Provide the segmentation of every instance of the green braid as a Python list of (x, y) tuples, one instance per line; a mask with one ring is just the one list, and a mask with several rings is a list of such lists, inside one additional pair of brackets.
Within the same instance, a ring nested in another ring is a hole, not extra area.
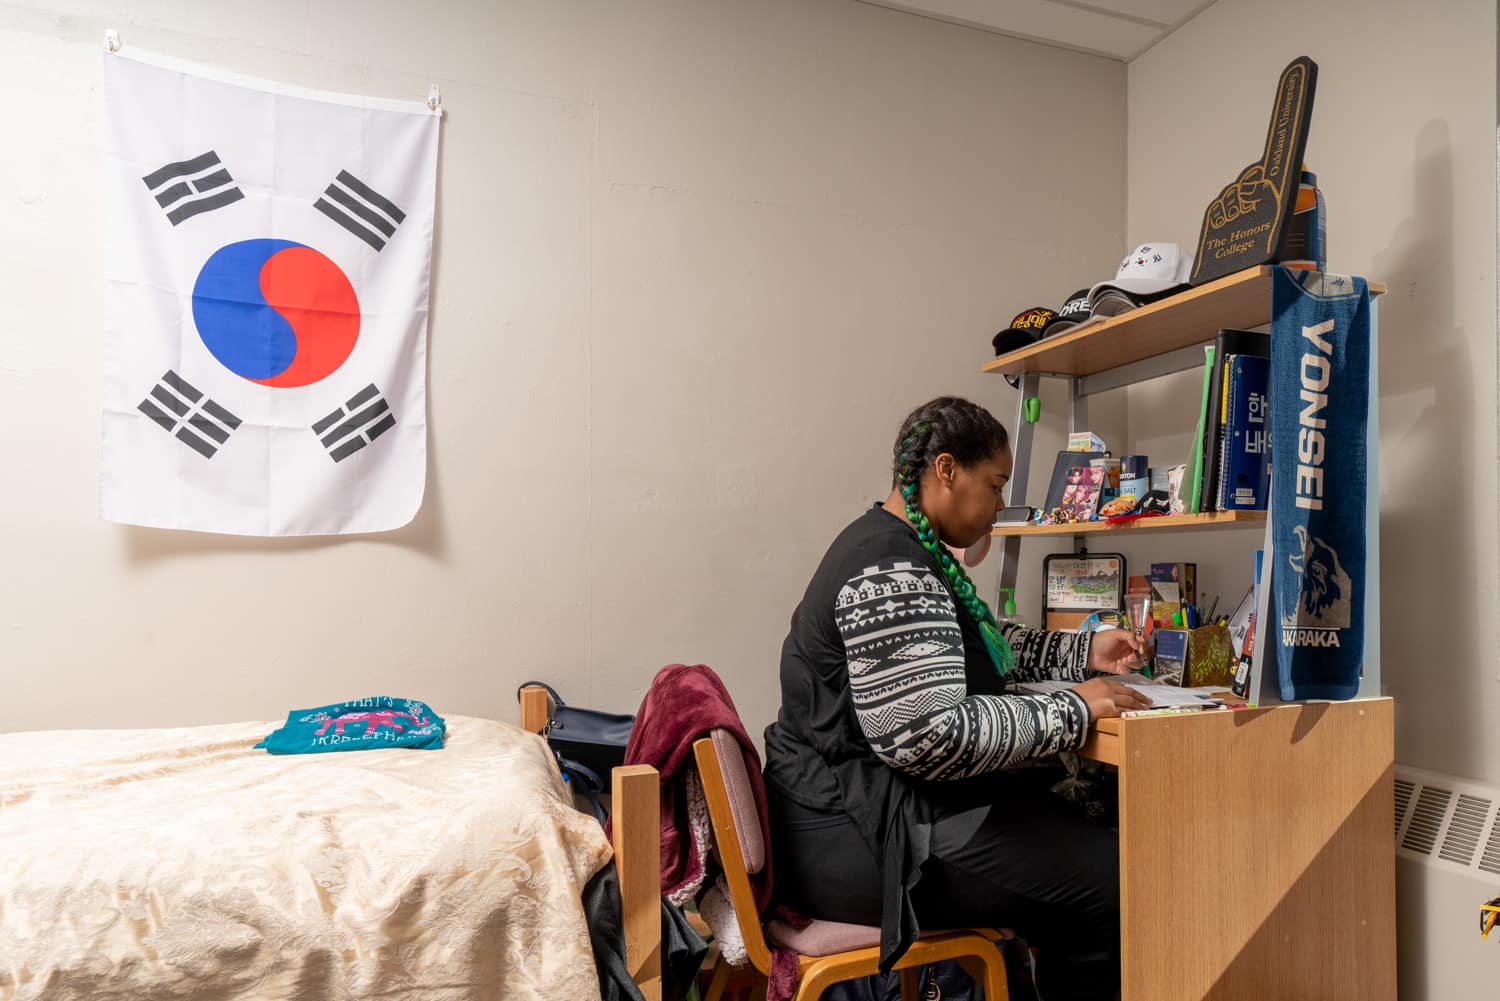
[(928, 422), (916, 422), (899, 446), (896, 463), (898, 483), (905, 502), (905, 513), (915, 529), (923, 547), (937, 559), (954, 594), (979, 628), (988, 654), (998, 674), (1002, 676), (1009, 672), (1014, 663), (1014, 654), (1008, 642), (1002, 634), (991, 610), (982, 599), (964, 569), (939, 542), (926, 516), (917, 503), (918, 485), (921, 467), (921, 447), (930, 429)]

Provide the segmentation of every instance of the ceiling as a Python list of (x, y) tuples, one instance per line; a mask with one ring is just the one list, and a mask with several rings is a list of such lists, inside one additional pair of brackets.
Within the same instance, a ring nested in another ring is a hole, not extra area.
[(1006, 35), (1124, 61), (1134, 59), (1211, 4), (1214, 0), (1025, 0), (861, 0), (868, 3)]

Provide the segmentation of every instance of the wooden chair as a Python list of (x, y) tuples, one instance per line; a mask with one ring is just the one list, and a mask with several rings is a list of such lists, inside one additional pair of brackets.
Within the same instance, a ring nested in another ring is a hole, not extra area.
[[(749, 877), (763, 868), (769, 847), (765, 845), (740, 745), (728, 731), (718, 730), (694, 743), (695, 758), (707, 800), (717, 855), (724, 871), (739, 929), (762, 997), (771, 962), (771, 942), (799, 953), (798, 977), (792, 1001), (816, 1001), (832, 983), (878, 973), (880, 928), (819, 921), (800, 931), (775, 920), (761, 926)], [(894, 966), (901, 974), (902, 1001), (917, 1001), (919, 967), (943, 960), (956, 959), (984, 990), (987, 1001), (1006, 1001), (1008, 996), (1004, 961), (997, 942), (1001, 934), (987, 928), (938, 932), (920, 937)], [(728, 989), (743, 986), (747, 971), (718, 959), (704, 1001), (721, 1001)]]

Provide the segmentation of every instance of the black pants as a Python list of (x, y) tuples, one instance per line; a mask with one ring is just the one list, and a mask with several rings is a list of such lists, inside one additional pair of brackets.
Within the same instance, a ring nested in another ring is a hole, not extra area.
[[(942, 790), (945, 807), (933, 831), (932, 855), (912, 896), (922, 928), (1008, 927), (1037, 949), (1038, 990), (1046, 1001), (1092, 1001), (1116, 998), (1120, 988), (1118, 840), (1112, 831), (1089, 822), (1047, 789), (1057, 773), (1023, 769)], [(869, 925), (880, 925), (882, 879), (876, 858), (846, 814), (814, 810), (773, 795), (770, 802), (778, 899), (809, 917)]]

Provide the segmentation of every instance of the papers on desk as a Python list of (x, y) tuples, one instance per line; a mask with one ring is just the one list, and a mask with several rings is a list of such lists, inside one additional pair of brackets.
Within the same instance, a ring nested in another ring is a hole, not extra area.
[[(1143, 694), (1152, 701), (1152, 709), (1216, 708), (1221, 704), (1215, 701), (1218, 696), (1228, 694), (1228, 689), (1222, 686), (1187, 688), (1157, 683), (1140, 674), (1128, 674), (1116, 677), (1120, 681)], [(1025, 682), (1018, 685), (1019, 690), (1030, 693), (1053, 693), (1075, 687), (1076, 683), (1061, 681), (1043, 681), (1039, 682)]]

